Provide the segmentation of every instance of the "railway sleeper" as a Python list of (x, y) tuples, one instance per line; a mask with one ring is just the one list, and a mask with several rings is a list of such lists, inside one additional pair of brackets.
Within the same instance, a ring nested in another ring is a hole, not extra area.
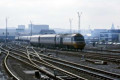
[(74, 77), (62, 76), (57, 76), (60, 77), (65, 80), (80, 80), (78, 78)]
[(100, 65), (98, 64), (103, 65), (107, 65), (107, 62), (106, 61), (98, 60), (86, 59), (86, 61), (96, 64), (97, 64)]
[[(111, 58), (105, 57), (101, 57), (100, 59), (109, 61), (116, 62), (120, 62), (120, 60), (117, 61), (115, 58)], [(87, 56), (87, 58), (95, 58), (93, 59), (100, 58), (98, 56), (92, 57), (94, 56)]]

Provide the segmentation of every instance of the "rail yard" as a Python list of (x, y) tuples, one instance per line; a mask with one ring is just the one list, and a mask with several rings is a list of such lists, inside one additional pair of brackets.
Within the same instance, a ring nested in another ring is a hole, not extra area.
[(0, 80), (120, 80), (120, 0), (0, 0), (0, 14), (1, 12), (0, 19)]
[[(118, 52), (110, 51), (112, 52), (105, 50), (101, 51), (96, 49), (97, 50), (90, 50), (86, 48), (84, 51), (65, 50), (55, 49), (43, 48), (31, 46), (28, 42), (24, 42), (15, 41), (4, 44), (6, 43), (1, 43), (0, 50), (1, 48), (1, 52), (0, 57), (2, 61), (1, 62), (2, 66), (0, 66), (3, 75), (5, 80), (119, 80), (120, 78), (120, 53)], [(2, 76), (1, 79), (3, 78)]]
[(120, 70), (119, 72), (120, 66), (120, 52), (106, 49), (103, 49), (103, 47), (93, 47), (85, 44), (85, 42), (84, 37), (80, 34), (61, 34), (63, 35), (57, 34), (53, 34), (51, 35), (40, 35), (26, 36), (22, 36), (16, 37), (14, 41), (3, 43), (0, 44), (1, 60), (1, 68), (3, 73), (6, 80), (119, 80), (120, 78)]

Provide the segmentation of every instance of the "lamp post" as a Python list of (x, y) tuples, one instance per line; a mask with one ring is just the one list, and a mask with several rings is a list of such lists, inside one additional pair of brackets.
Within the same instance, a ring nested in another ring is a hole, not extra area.
[(32, 21), (30, 21), (31, 27), (31, 37), (32, 35)]
[(78, 16), (78, 33), (80, 33), (80, 20), (82, 12), (81, 13), (77, 12)]
[[(31, 41), (32, 31), (32, 21), (30, 19), (31, 30), (31, 34), (30, 39)], [(30, 41), (29, 44), (30, 46)]]
[(5, 43), (7, 43), (7, 33), (8, 35), (7, 30), (7, 16), (6, 18), (6, 36)]

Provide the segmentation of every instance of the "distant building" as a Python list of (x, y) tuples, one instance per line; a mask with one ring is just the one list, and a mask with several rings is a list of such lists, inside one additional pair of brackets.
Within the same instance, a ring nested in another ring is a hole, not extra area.
[(85, 39), (85, 40), (87, 43), (94, 42), (98, 42), (99, 41), (100, 33), (103, 32), (107, 32), (107, 29), (95, 29), (92, 31), (91, 29), (90, 31), (88, 30), (90, 32), (87, 32), (92, 34), (88, 34), (84, 35)]
[(92, 32), (92, 37), (97, 38), (99, 38), (100, 33), (103, 32), (107, 32), (107, 29), (94, 29)]
[(24, 29), (16, 29), (16, 32), (24, 32)]
[(100, 35), (99, 39), (100, 41), (109, 42), (120, 42), (120, 30), (114, 29), (116, 30), (108, 30), (108, 32), (101, 32)]
[(25, 31), (25, 25), (18, 25), (18, 29), (24, 29)]
[(111, 29), (112, 30), (114, 30), (115, 29), (114, 24), (112, 24)]
[[(14, 39), (16, 34), (16, 29), (8, 29), (7, 32), (7, 38), (10, 39)], [(5, 40), (6, 38), (6, 29), (0, 29), (0, 39), (1, 39)]]
[(18, 29), (17, 27), (15, 35), (16, 34), (18, 36), (19, 36), (25, 32), (25, 25), (18, 25)]
[(40, 34), (38, 33), (42, 30), (49, 30), (49, 25), (39, 25), (31, 24), (33, 25), (29, 24), (29, 30), (31, 33), (31, 25), (32, 27), (32, 33), (35, 34)]
[(40, 34), (56, 34), (54, 30), (42, 30), (41, 29)]

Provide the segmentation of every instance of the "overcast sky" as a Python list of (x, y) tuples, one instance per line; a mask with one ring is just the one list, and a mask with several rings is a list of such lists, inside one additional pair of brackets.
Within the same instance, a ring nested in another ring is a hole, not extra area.
[(49, 28), (54, 28), (69, 29), (69, 18), (72, 18), (72, 28), (77, 29), (78, 27), (78, 17), (77, 12), (82, 12), (81, 19), (81, 28), (84, 29), (88, 28), (90, 24), (90, 26), (92, 29), (97, 28), (105, 28), (109, 29), (111, 27), (112, 23), (114, 23), (116, 28), (118, 27), (116, 26), (120, 26), (120, 0), (0, 0), (0, 28), (5, 28), (5, 18), (8, 17), (8, 27), (17, 27), (17, 25), (22, 24), (27, 26), (25, 27), (27, 27), (31, 20), (33, 24), (47, 24), (51, 27)]

